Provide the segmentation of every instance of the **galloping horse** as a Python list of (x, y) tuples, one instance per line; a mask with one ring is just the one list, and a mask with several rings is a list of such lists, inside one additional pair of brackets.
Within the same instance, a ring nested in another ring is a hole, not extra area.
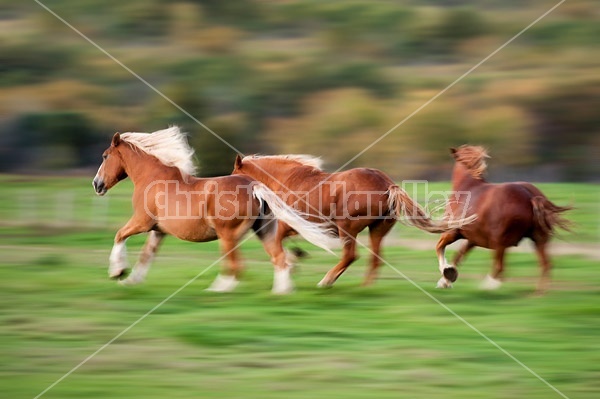
[[(560, 214), (573, 208), (554, 205), (537, 187), (530, 183), (522, 182), (495, 184), (486, 182), (483, 175), (487, 167), (485, 159), (489, 157), (484, 147), (463, 145), (457, 149), (451, 147), (451, 153), (455, 160), (455, 164), (452, 176), (452, 187), (455, 192), (471, 192), (469, 204), (448, 203), (447, 212), (453, 213), (466, 211), (465, 215), (477, 213), (478, 219), (473, 223), (445, 233), (441, 237), (436, 247), (440, 270), (443, 276), (438, 282), (438, 288), (448, 288), (457, 278), (458, 274), (456, 268), (465, 255), (476, 246), (495, 250), (494, 265), (491, 275), (487, 275), (482, 285), (483, 289), (495, 289), (500, 287), (502, 274), (504, 269), (504, 254), (508, 247), (517, 246), (522, 239), (526, 237), (533, 240), (541, 268), (541, 275), (537, 289), (540, 294), (547, 288), (551, 266), (547, 253), (547, 244), (557, 226), (568, 230), (569, 222)], [(453, 265), (447, 264), (445, 257), (445, 247), (461, 238), (468, 240), (457, 253)]]
[(149, 236), (131, 275), (120, 282), (124, 284), (135, 284), (144, 280), (152, 260), (164, 236), (169, 234), (186, 241), (203, 242), (219, 239), (223, 253), (227, 257), (229, 266), (217, 278), (209, 290), (222, 292), (233, 290), (237, 284), (241, 269), (237, 248), (239, 241), (248, 230), (253, 229), (259, 237), (275, 268), (273, 292), (277, 294), (291, 292), (292, 284), (289, 274), (289, 263), (280, 241), (276, 240), (276, 225), (273, 215), (289, 224), (309, 241), (325, 249), (337, 244), (337, 239), (328, 234), (324, 226), (308, 222), (302, 216), (286, 205), (267, 187), (247, 176), (227, 176), (215, 178), (194, 178), (195, 169), (192, 159), (194, 152), (178, 127), (173, 127), (152, 133), (116, 133), (109, 148), (103, 152), (103, 161), (92, 183), (96, 193), (101, 196), (121, 180), (130, 177), (134, 185), (133, 198), (133, 216), (116, 234), (110, 258), (109, 277), (121, 279), (126, 275), (127, 266), (125, 242), (129, 236), (149, 231)]
[[(398, 217), (406, 214), (408, 223), (428, 232), (437, 233), (455, 229), (475, 218), (434, 222), (419, 205), (414, 201), (384, 173), (376, 169), (358, 168), (336, 173), (326, 173), (321, 168), (321, 159), (304, 155), (280, 155), (278, 156), (249, 156), (236, 158), (233, 174), (245, 174), (265, 184), (285, 201), (289, 206), (300, 207), (309, 221), (323, 223), (329, 223), (337, 232), (343, 244), (343, 253), (340, 262), (327, 273), (318, 286), (331, 286), (356, 258), (356, 236), (368, 226), (372, 253), (371, 262), (363, 284), (368, 285), (374, 281), (381, 262), (380, 252), (383, 238), (392, 228)], [(279, 221), (276, 241), (280, 242), (287, 236), (293, 234), (293, 226), (286, 225), (285, 221)]]

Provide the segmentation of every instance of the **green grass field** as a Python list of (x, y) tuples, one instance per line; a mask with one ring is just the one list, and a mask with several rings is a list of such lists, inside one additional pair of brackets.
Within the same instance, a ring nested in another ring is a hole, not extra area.
[[(33, 398), (189, 281), (198, 278), (46, 393), (43, 398), (413, 398), (552, 398), (560, 395), (391, 268), (383, 265), (380, 280), (371, 288), (360, 287), (368, 253), (361, 249), (361, 257), (331, 289), (321, 290), (314, 286), (337, 259), (303, 242), (299, 243), (311, 256), (301, 262), (294, 276), (297, 291), (288, 297), (271, 296), (272, 268), (257, 240), (251, 237), (242, 247), (247, 269), (243, 281), (233, 294), (216, 294), (203, 291), (216, 276), (220, 263), (207, 270), (220, 256), (217, 243), (196, 244), (167, 239), (144, 285), (124, 288), (107, 279), (108, 256), (115, 230), (129, 218), (130, 184), (121, 184), (105, 198), (95, 198), (88, 179), (42, 179), (0, 176), (0, 293), (0, 391), (5, 398)], [(477, 286), (490, 267), (489, 252), (475, 249), (466, 261), (454, 289), (441, 291), (433, 288), (439, 276), (434, 252), (387, 246), (384, 253), (386, 261), (569, 398), (596, 398), (600, 393), (600, 342), (600, 295), (597, 259), (574, 255), (554, 257), (553, 289), (543, 297), (531, 296), (539, 273), (533, 253), (509, 253), (507, 269), (508, 281), (498, 292), (481, 292)], [(575, 234), (562, 234), (566, 243), (596, 245), (599, 237), (600, 189), (597, 185), (547, 184), (540, 186), (558, 204), (574, 203), (578, 209), (569, 215), (577, 224)], [(399, 237), (425, 238), (411, 228), (400, 226), (392, 234)], [(128, 244), (131, 264), (145, 237), (133, 237)], [(432, 187), (444, 189), (449, 185), (439, 183)]]

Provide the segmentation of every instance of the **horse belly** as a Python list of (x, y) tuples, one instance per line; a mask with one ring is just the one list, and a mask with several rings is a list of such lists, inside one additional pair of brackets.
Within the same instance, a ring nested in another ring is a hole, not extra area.
[(187, 220), (171, 220), (159, 222), (159, 227), (161, 231), (174, 236), (182, 240), (194, 242), (207, 242), (216, 240), (218, 237), (215, 229), (207, 223), (205, 219), (199, 220), (185, 219)]
[(528, 236), (528, 232), (531, 231), (531, 219), (521, 215), (499, 213), (494, 216), (488, 216), (482, 215), (481, 218), (487, 223), (474, 223), (473, 226), (467, 226), (461, 230), (461, 234), (476, 245), (483, 248), (494, 249), (518, 246), (520, 242), (523, 238)]

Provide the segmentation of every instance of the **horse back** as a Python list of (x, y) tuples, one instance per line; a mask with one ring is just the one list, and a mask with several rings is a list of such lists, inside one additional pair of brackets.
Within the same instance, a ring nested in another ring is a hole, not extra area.
[(368, 168), (355, 168), (349, 170), (332, 174), (329, 180), (337, 184), (336, 196), (333, 200), (338, 210), (344, 210), (345, 214), (350, 216), (357, 217), (368, 215), (377, 217), (387, 216), (389, 212), (388, 199), (390, 187), (395, 184), (392, 179), (380, 170)]
[(367, 190), (376, 192), (377, 191), (387, 191), (391, 185), (395, 184), (392, 179), (380, 170), (369, 168), (356, 168), (345, 171), (331, 174), (329, 180), (343, 183), (346, 187), (347, 191), (352, 191)]

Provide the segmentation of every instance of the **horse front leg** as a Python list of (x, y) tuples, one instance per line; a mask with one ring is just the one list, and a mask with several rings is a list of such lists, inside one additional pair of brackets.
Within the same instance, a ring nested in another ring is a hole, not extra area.
[(273, 294), (281, 295), (288, 294), (293, 292), (294, 286), (291, 276), (291, 270), (293, 266), (291, 256), (283, 249), (281, 239), (277, 237), (273, 237), (268, 239), (262, 240), (263, 245), (265, 250), (269, 255), (274, 268), (274, 275), (272, 291)]
[(149, 230), (149, 228), (138, 220), (134, 216), (116, 233), (112, 250), (109, 259), (109, 277), (113, 279), (118, 279), (125, 276), (128, 272), (128, 266), (126, 248), (126, 241), (129, 237)]
[(444, 269), (442, 273), (446, 278), (452, 282), (456, 282), (458, 275), (457, 268), (466, 255), (476, 246), (473, 242), (467, 241), (458, 251), (455, 256), (453, 261), (453, 265)]
[(257, 235), (261, 241), (265, 250), (269, 255), (274, 268), (274, 276), (273, 280), (272, 293), (278, 295), (288, 294), (293, 292), (294, 286), (291, 276), (291, 271), (293, 267), (294, 257), (283, 248), (282, 242), (288, 235), (291, 231), (290, 227), (285, 223), (271, 219), (266, 223), (272, 223), (271, 232), (267, 229), (271, 226), (263, 225), (267, 228), (261, 228), (261, 230), (257, 231)]
[(457, 280), (458, 274), (455, 265), (448, 264), (445, 255), (445, 248), (460, 238), (460, 234), (457, 230), (453, 230), (442, 234), (436, 246), (436, 251), (440, 272), (442, 275), (437, 284), (436, 288), (451, 288), (453, 282)]
[(157, 231), (150, 231), (137, 263), (134, 267), (132, 272), (125, 280), (121, 280), (120, 283), (124, 285), (133, 285), (141, 283), (144, 281), (149, 269), (161, 243), (165, 236), (164, 233)]

